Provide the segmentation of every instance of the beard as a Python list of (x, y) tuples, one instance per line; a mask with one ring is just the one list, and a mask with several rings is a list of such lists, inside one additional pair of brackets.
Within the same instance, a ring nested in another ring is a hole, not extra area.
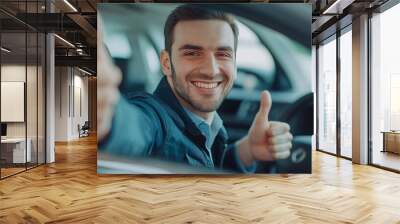
[[(218, 96), (214, 97), (210, 96), (210, 97), (198, 95), (190, 91), (188, 85), (192, 84), (185, 85), (185, 80), (178, 79), (173, 65), (171, 62), (172, 78), (172, 82), (174, 91), (177, 96), (183, 100), (185, 104), (189, 106), (192, 110), (201, 112), (206, 113), (213, 112), (217, 110), (220, 106), (232, 87), (233, 83), (229, 83), (224, 76), (223, 80), (221, 84), (223, 88), (222, 93)], [(202, 77), (205, 79), (211, 79), (204, 74), (192, 73), (187, 75), (191, 77), (195, 77), (199, 78)]]

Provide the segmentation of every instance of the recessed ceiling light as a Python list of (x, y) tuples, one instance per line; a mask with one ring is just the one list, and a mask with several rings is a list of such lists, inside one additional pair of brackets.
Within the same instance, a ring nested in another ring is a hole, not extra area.
[(78, 67), (78, 71), (79, 70), (84, 73), (90, 76), (94, 75), (93, 74), (85, 70)]
[(343, 9), (344, 9), (353, 3), (356, 0), (336, 0), (326, 9), (321, 13), (325, 15), (332, 14), (337, 14), (335, 15), (341, 14), (343, 13)]
[(7, 53), (10, 53), (12, 51), (4, 47), (1, 47), (1, 49), (0, 47), (1, 51), (3, 51)]
[(78, 10), (69, 2), (67, 1), (69, 0), (64, 0), (64, 1), (73, 11), (78, 12)]
[(75, 48), (75, 45), (74, 45), (65, 39), (60, 36), (56, 34), (53, 35), (68, 45), (74, 48)]

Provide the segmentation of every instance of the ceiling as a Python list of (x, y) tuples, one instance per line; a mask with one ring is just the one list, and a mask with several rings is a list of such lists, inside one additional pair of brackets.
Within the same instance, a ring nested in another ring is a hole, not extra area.
[[(55, 43), (56, 65), (60, 65), (79, 66), (96, 74), (96, 27), (97, 25), (96, 4), (102, 1), (92, 0), (46, 0), (23, 1), (13, 0), (0, 0), (0, 25), (2, 32), (2, 45), (11, 50), (7, 55), (8, 60), (17, 61), (23, 60), (26, 54), (28, 59), (34, 57), (35, 53), (38, 49), (32, 42), (36, 33), (53, 32), (59, 36), (55, 38)], [(35, 35), (28, 33), (30, 32), (35, 33)], [(24, 35), (27, 30), (28, 35)], [(28, 45), (24, 42), (28, 40)], [(64, 40), (72, 44), (66, 43)]]
[[(39, 0), (32, 1), (0, 0), (0, 24), (2, 32), (8, 34), (4, 36), (5, 40), (1, 43), (10, 43), (7, 47), (15, 50), (16, 54), (24, 49), (25, 40), (20, 33), (26, 30), (44, 32), (55, 32), (60, 38), (55, 38), (56, 50), (56, 65), (82, 66), (95, 73), (96, 69), (96, 46), (97, 12), (96, 7), (97, 3), (116, 3), (139, 2), (167, 2), (162, 0), (144, 0), (139, 1), (127, 0)], [(219, 2), (246, 2), (295, 3), (307, 3), (312, 4), (313, 11), (312, 26), (312, 36), (314, 41), (317, 41), (325, 36), (329, 35), (329, 28), (335, 25), (337, 21), (348, 16), (353, 16), (361, 12), (378, 7), (388, 0), (336, 0), (340, 4), (335, 4), (335, 0), (291, 0), (288, 1), (276, 0), (265, 1), (261, 0), (248, 0), (228, 1), (220, 0)], [(181, 2), (218, 2), (213, 0), (205, 1), (179, 1)], [(30, 48), (35, 45), (28, 44), (28, 52), (32, 51)], [(74, 45), (74, 47), (62, 40), (61, 38)]]

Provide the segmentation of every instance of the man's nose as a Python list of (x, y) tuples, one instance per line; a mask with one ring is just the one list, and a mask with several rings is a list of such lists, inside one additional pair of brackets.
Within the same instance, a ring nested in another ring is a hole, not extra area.
[(215, 76), (220, 73), (220, 67), (218, 62), (214, 55), (211, 55), (211, 54), (206, 57), (205, 58), (202, 65), (200, 73), (207, 74), (205, 75), (211, 76)]

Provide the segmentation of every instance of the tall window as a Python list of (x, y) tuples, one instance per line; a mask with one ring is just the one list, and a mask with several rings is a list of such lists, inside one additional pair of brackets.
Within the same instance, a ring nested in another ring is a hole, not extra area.
[(331, 40), (324, 43), (319, 46), (318, 51), (318, 94), (319, 92), (318, 101), (318, 114), (319, 118), (318, 125), (318, 148), (321, 150), (333, 153), (336, 153), (336, 80), (336, 41), (335, 37), (332, 37)]
[(352, 156), (352, 35), (351, 29), (340, 36), (340, 122), (341, 120), (340, 127), (341, 142), (340, 148), (341, 156), (343, 156), (351, 158)]
[[(371, 20), (372, 26), (372, 56), (372, 69), (371, 86), (372, 90), (371, 105), (371, 119), (372, 123), (371, 127), (372, 141), (372, 163), (394, 169), (400, 170), (400, 105), (399, 101), (400, 91), (400, 65), (399, 61), (400, 43), (400, 31), (398, 28), (398, 21), (400, 21), (400, 3), (382, 13), (374, 15)], [(388, 135), (388, 139), (384, 139), (384, 135)]]

